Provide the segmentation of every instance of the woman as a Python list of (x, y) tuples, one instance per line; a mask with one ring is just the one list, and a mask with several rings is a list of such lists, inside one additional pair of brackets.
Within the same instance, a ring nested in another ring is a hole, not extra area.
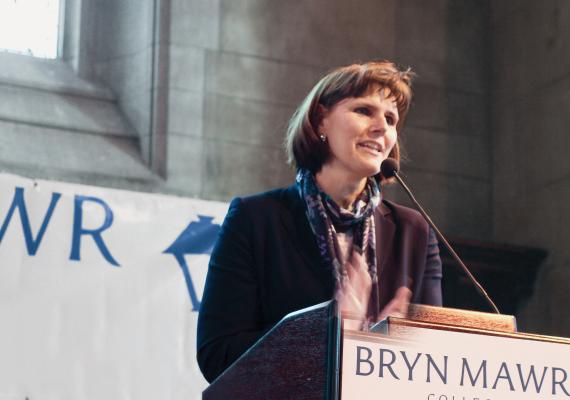
[(232, 201), (211, 258), (198, 324), (198, 361), (206, 380), (212, 381), (281, 318), (290, 312), (336, 298), (342, 311), (360, 317), (353, 329), (365, 329), (371, 323), (387, 315), (404, 315), (409, 302), (441, 305), (441, 264), (435, 235), (417, 212), (381, 199), (380, 187), (384, 180), (380, 173), (380, 163), (388, 157), (399, 159), (398, 133), (402, 129), (411, 101), (411, 71), (401, 71), (391, 62), (383, 61), (352, 65), (334, 70), (319, 81), (293, 115), (287, 132), (286, 145), (290, 163), (298, 170), (296, 183), (292, 186)]

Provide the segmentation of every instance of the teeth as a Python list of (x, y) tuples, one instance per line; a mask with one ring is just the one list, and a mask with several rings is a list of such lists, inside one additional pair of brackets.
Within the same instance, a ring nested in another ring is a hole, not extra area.
[(369, 148), (375, 150), (375, 151), (380, 152), (380, 147), (374, 144), (366, 143), (362, 143), (361, 146)]

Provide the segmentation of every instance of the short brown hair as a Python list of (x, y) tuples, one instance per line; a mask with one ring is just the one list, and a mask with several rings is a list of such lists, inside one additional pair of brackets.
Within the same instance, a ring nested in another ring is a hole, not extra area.
[[(389, 61), (375, 61), (361, 64), (354, 64), (336, 69), (327, 74), (316, 84), (296, 110), (289, 122), (285, 141), (285, 145), (289, 164), (298, 169), (305, 168), (314, 173), (318, 172), (329, 157), (329, 148), (327, 143), (320, 140), (318, 129), (322, 119), (321, 106), (328, 110), (343, 99), (363, 96), (373, 90), (387, 87), (396, 103), (399, 115), (399, 120), (396, 127), (398, 133), (400, 133), (410, 107), (412, 96), (411, 84), (414, 74), (410, 68), (400, 69), (393, 63)], [(389, 156), (399, 161), (400, 157), (399, 137)]]

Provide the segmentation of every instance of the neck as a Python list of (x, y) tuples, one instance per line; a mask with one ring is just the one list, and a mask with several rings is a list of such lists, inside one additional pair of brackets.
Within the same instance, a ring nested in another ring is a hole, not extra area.
[(345, 173), (340, 173), (337, 171), (333, 171), (328, 165), (323, 165), (322, 169), (316, 174), (316, 179), (317, 183), (322, 190), (334, 200), (336, 204), (345, 209), (350, 209), (354, 202), (364, 189), (366, 184), (366, 178), (358, 178)]

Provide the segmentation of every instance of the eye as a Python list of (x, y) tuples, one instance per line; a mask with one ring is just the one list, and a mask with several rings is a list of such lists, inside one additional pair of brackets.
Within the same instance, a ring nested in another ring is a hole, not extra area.
[(359, 114), (366, 115), (366, 116), (370, 116), (371, 114), (371, 112), (369, 108), (368, 107), (360, 106), (358, 107), (356, 107), (354, 111)]
[(387, 114), (389, 115), (386, 115), (386, 121), (388, 124), (388, 125), (392, 126), (396, 125), (397, 121), (395, 117), (391, 114)]

